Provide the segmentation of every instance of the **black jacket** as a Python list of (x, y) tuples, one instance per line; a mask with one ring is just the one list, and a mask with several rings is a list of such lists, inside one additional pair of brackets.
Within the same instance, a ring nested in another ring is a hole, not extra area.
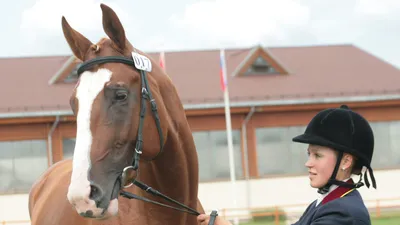
[(371, 225), (370, 216), (368, 211), (359, 192), (355, 189), (344, 188), (342, 187), (338, 187), (326, 196), (320, 204), (316, 207), (317, 200), (311, 203), (297, 222), (292, 225)]

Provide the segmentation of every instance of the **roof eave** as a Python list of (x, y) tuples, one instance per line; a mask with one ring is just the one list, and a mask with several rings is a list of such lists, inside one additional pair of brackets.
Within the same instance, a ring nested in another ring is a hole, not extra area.
[[(356, 96), (352, 97), (346, 96), (342, 97), (320, 98), (298, 99), (273, 100), (252, 101), (248, 101), (236, 102), (230, 103), (230, 107), (241, 107), (264, 106), (269, 106), (292, 105), (315, 104), (339, 103), (362, 102), (371, 102), (393, 100), (400, 100), (400, 95), (380, 95), (374, 96)], [(199, 104), (190, 104), (184, 105), (185, 109), (206, 109), (221, 108), (226, 107), (222, 101), (221, 103)]]
[(0, 119), (6, 119), (19, 118), (38, 117), (44, 117), (63, 116), (72, 116), (73, 114), (71, 110), (59, 110), (55, 111), (42, 111), (22, 112), (14, 112), (0, 113)]
[[(268, 106), (300, 105), (309, 104), (318, 104), (339, 103), (341, 104), (355, 102), (372, 102), (381, 101), (396, 100), (400, 100), (400, 94), (394, 94), (392, 95), (358, 96), (351, 97), (347, 96), (340, 97), (322, 98), (296, 99), (274, 100), (252, 101), (248, 101), (234, 102), (230, 103), (230, 107), (235, 108), (239, 107)], [(73, 112), (70, 110), (58, 110), (56, 111), (47, 111), (25, 112), (18, 112), (0, 113), (0, 119), (4, 119), (34, 117), (44, 117), (67, 116), (73, 116)], [(185, 110), (194, 110), (211, 109), (224, 108), (225, 106), (224, 102), (215, 102), (217, 103), (185, 104), (183, 105)]]

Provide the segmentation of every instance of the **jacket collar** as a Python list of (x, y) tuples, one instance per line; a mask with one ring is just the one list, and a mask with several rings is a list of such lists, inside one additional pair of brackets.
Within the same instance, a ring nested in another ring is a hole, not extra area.
[[(334, 185), (333, 184), (328, 192), (328, 193), (321, 195), (320, 196), (317, 200), (316, 205), (317, 206), (320, 204), (324, 205), (325, 204), (331, 201), (342, 197), (346, 195), (351, 191), (354, 190), (351, 188)], [(350, 178), (345, 182), (348, 183), (352, 184), (354, 183), (352, 179)]]

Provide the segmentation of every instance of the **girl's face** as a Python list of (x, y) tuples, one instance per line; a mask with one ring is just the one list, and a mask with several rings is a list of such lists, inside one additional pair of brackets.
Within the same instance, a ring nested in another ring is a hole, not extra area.
[(321, 188), (327, 183), (331, 176), (335, 167), (337, 158), (335, 151), (329, 147), (325, 147), (316, 145), (309, 145), (307, 152), (309, 156), (308, 161), (304, 164), (308, 169), (309, 174), (310, 184), (313, 188)]

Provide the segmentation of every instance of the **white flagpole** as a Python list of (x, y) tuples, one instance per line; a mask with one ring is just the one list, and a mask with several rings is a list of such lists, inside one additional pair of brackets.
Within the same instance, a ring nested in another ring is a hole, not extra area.
[[(228, 145), (229, 158), (230, 172), (230, 176), (232, 192), (233, 207), (237, 209), (236, 188), (235, 166), (233, 148), (232, 132), (231, 121), (230, 105), (229, 100), (229, 91), (228, 91), (226, 66), (225, 53), (224, 49), (221, 49), (220, 54), (221, 60), (223, 60), (222, 66), (222, 70), (224, 85), (225, 86), (224, 91), (225, 114), (226, 122), (226, 126)], [(235, 216), (234, 220), (234, 224), (237, 225), (239, 224), (238, 217)]]

